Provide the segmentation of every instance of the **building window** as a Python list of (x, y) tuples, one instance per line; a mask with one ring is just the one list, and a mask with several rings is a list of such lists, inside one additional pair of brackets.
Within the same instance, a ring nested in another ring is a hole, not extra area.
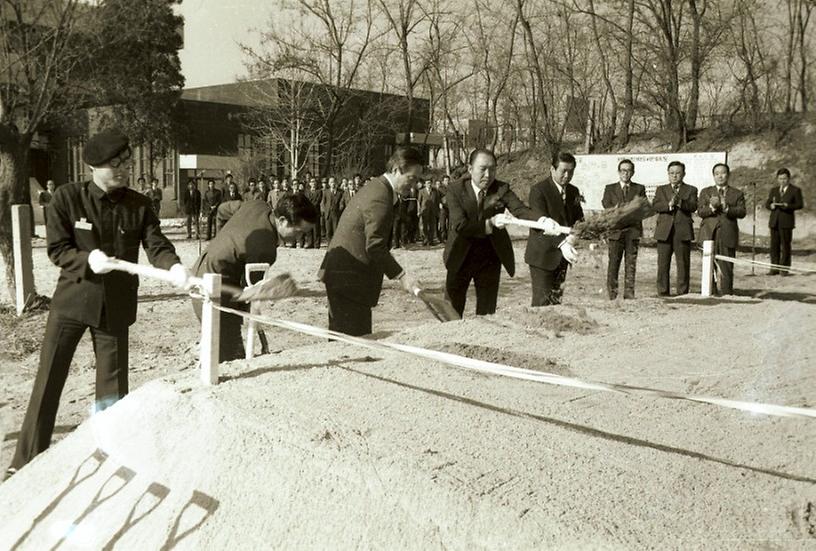
[(68, 171), (67, 178), (67, 182), (77, 182), (86, 180), (86, 166), (83, 160), (83, 156), (85, 141), (84, 136), (67, 137), (67, 147), (68, 161), (67, 165)]
[(239, 157), (249, 159), (253, 157), (253, 143), (252, 136), (248, 134), (238, 134), (238, 151)]
[(176, 176), (176, 153), (175, 149), (170, 149), (162, 161), (163, 173), (163, 180), (162, 187), (170, 187), (175, 190)]

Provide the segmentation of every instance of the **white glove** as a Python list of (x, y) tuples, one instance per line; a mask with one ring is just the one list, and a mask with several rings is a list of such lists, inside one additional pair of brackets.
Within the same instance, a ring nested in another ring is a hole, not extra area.
[(578, 260), (578, 254), (574, 246), (566, 239), (558, 246), (564, 258), (568, 263), (573, 264)]
[(188, 268), (180, 263), (176, 263), (169, 270), (173, 285), (186, 291), (192, 288), (194, 286), (190, 281), (192, 275)]
[(566, 242), (573, 246), (578, 242), (578, 236), (574, 234), (569, 234), (565, 239)]
[(536, 221), (544, 226), (542, 230), (545, 235), (559, 235), (563, 232), (560, 231), (560, 225), (553, 219), (549, 218), (545, 216), (542, 216)]
[(512, 220), (512, 216), (505, 213), (499, 213), (490, 218), (490, 223), (493, 227), (501, 229), (506, 225)]
[(405, 272), (400, 278), (400, 282), (402, 286), (405, 291), (416, 296), (422, 290), (422, 286), (419, 281), (410, 276)]
[(92, 271), (97, 274), (102, 274), (110, 272), (113, 268), (108, 262), (112, 259), (99, 249), (93, 249), (88, 256), (88, 264)]

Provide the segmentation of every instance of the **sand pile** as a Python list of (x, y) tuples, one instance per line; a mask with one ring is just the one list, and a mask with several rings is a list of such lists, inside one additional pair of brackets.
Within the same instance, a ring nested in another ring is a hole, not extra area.
[[(485, 376), (401, 355), (360, 350), (344, 344), (315, 342), (252, 360), (225, 365), (221, 385), (202, 388), (193, 373), (148, 384), (89, 421), (0, 487), (0, 549), (49, 549), (61, 542), (64, 549), (260, 549), (264, 548), (499, 549), (671, 547), (733, 549), (768, 545), (782, 547), (816, 545), (816, 422), (755, 416), (696, 404), (590, 392)], [(616, 382), (643, 382), (650, 357), (665, 389), (701, 388), (727, 397), (744, 398), (745, 381), (762, 376), (762, 365), (711, 365), (708, 374), (690, 373), (686, 363), (654, 362), (666, 348), (653, 338), (661, 323), (640, 335), (638, 313), (611, 306), (591, 311), (561, 306), (544, 313), (519, 307), (508, 319), (492, 317), (407, 330), (387, 338), (535, 369)], [(795, 361), (766, 375), (765, 386), (753, 385), (755, 399), (803, 405), (816, 386)], [(638, 343), (630, 356), (605, 365), (603, 347), (622, 337)], [(757, 330), (735, 319), (731, 330), (738, 334)], [(596, 349), (575, 352), (583, 339), (593, 339)], [(656, 302), (654, 309), (693, 308)], [(695, 340), (683, 352), (697, 354)]]

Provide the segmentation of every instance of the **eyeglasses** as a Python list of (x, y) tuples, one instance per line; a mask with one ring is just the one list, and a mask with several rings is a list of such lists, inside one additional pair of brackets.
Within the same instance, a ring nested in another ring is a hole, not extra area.
[(130, 147), (109, 161), (109, 165), (113, 168), (117, 168), (131, 159), (132, 155), (132, 151)]

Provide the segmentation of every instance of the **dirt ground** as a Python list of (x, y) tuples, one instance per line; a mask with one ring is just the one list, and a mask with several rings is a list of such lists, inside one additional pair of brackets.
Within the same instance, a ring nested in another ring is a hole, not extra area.
[[(693, 403), (635, 395), (599, 393), (481, 375), (397, 354), (380, 354), (268, 327), (271, 354), (223, 365), (224, 383), (208, 390), (196, 381), (198, 325), (188, 300), (166, 284), (142, 280), (138, 320), (130, 332), (130, 397), (100, 416), (122, 433), (110, 445), (120, 463), (169, 487), (201, 491), (218, 503), (181, 548), (257, 547), (262, 542), (284, 547), (493, 548), (816, 548), (816, 421), (775, 418)], [(655, 249), (640, 248), (636, 301), (608, 301), (605, 294), (606, 248), (583, 249), (582, 261), (569, 272), (563, 306), (531, 309), (529, 273), (522, 260), (524, 241), (516, 241), (517, 277), (503, 275), (497, 315), (475, 319), (471, 295), (465, 321), (438, 324), (422, 305), (388, 282), (374, 316), (375, 338), (589, 380), (801, 407), (816, 407), (812, 337), (816, 322), (816, 275), (768, 277), (764, 269), (736, 268), (737, 296), (705, 299), (696, 294), (667, 300), (654, 297)], [(66, 439), (0, 487), (0, 509), (26, 512), (23, 494), (63, 486), (94, 446), (88, 419), (95, 391), (91, 342), (87, 334), (77, 351), (60, 406), (55, 440)], [(32, 313), (17, 321), (4, 311), (0, 349), (0, 428), (4, 434), (0, 468), (10, 461), (34, 377), (46, 312)], [(293, 275), (307, 292), (271, 306), (267, 314), (325, 327), (326, 296), (315, 275), (325, 250), (281, 249), (276, 267)], [(442, 247), (396, 250), (396, 258), (432, 289), (443, 289)], [(35, 242), (35, 273), (39, 292), (50, 295), (58, 278), (41, 241)], [(183, 261), (190, 266), (198, 254), (198, 243), (169, 230)], [(130, 545), (161, 545), (155, 531), (141, 535), (132, 531)], [(700, 257), (692, 255), (692, 291), (700, 291)], [(0, 531), (0, 542), (13, 542), (26, 530), (10, 527)], [(794, 264), (816, 269), (816, 254), (795, 256)], [(32, 549), (54, 543), (44, 535), (28, 542)]]

